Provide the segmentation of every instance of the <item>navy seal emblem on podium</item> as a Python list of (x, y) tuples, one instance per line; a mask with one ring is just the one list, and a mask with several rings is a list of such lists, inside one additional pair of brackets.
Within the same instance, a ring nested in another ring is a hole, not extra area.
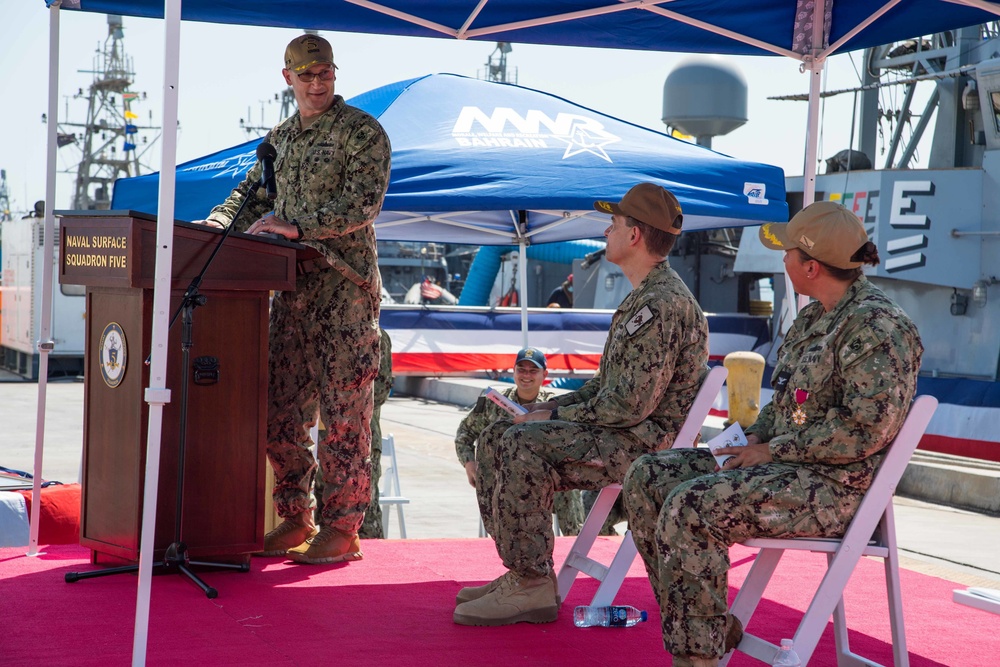
[(124, 334), (120, 324), (111, 321), (105, 328), (101, 336), (100, 343), (97, 350), (100, 358), (100, 366), (103, 379), (109, 387), (114, 388), (118, 386), (124, 377), (127, 366), (127, 346)]

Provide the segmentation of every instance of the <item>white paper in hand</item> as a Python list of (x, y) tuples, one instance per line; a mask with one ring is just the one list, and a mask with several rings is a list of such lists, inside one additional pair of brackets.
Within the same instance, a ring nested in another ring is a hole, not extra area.
[(735, 422), (721, 433), (706, 443), (710, 450), (713, 454), (720, 468), (733, 455), (729, 454), (725, 455), (715, 455), (716, 450), (725, 447), (745, 446), (749, 443), (739, 423)]
[(501, 393), (490, 387), (486, 393), (486, 397), (498, 405), (512, 416), (528, 413), (527, 410), (522, 406), (512, 401)]

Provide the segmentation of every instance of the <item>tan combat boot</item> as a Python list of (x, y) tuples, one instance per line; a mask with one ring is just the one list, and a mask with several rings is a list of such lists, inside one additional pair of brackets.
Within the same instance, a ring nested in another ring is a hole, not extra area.
[(283, 555), (290, 549), (304, 543), (308, 539), (314, 536), (319, 532), (312, 518), (312, 512), (308, 510), (297, 515), (286, 518), (280, 524), (265, 535), (263, 550), (253, 555), (262, 556), (278, 556)]
[(316, 564), (333, 563), (347, 561), (361, 560), (363, 556), (360, 546), (360, 541), (357, 533), (347, 533), (325, 525), (319, 533), (297, 546), (288, 550), (286, 555), (292, 560), (299, 563)]
[(453, 615), (453, 620), (456, 624), (480, 626), (495, 626), (512, 624), (519, 622), (542, 623), (554, 622), (558, 615), (557, 591), (552, 577), (548, 576), (530, 578), (511, 573), (502, 579), (493, 590), (479, 598), (457, 605)]
[[(461, 589), (456, 597), (456, 606), (465, 602), (477, 599), (491, 592), (499, 585), (501, 581), (510, 576), (515, 576), (510, 570), (508, 572), (488, 583), (477, 587), (466, 587)], [(558, 591), (558, 583), (556, 575), (554, 571), (550, 571), (548, 576), (552, 579), (554, 587), (556, 591), (556, 604), (560, 606), (561, 600)]]

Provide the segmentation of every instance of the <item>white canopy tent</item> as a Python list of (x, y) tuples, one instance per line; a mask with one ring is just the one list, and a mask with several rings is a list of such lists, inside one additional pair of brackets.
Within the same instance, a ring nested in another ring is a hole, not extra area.
[[(258, 25), (304, 26), (319, 29), (450, 38), (706, 53), (769, 54), (796, 58), (811, 75), (804, 167), (804, 204), (814, 201), (821, 75), (827, 58), (832, 54), (984, 22), (1000, 15), (1000, 3), (987, 0), (704, 0), (460, 0), (432, 3), (421, 0), (396, 0), (390, 4), (359, 0), (332, 0), (322, 4), (297, 0), (185, 0), (183, 19)], [(132, 664), (145, 665), (154, 526), (163, 407), (170, 399), (166, 373), (175, 181), (176, 132), (163, 132), (158, 217), (167, 223), (158, 225), (150, 379), (145, 398), (150, 406), (139, 581)], [(163, 128), (177, 128), (179, 53), (182, 0), (50, 0), (49, 118), (58, 119), (59, 8), (164, 19), (165, 52)], [(38, 420), (29, 555), (37, 554), (38, 524), (48, 353), (51, 349), (51, 265), (45, 266), (40, 341)], [(45, 244), (53, 244), (57, 122), (48, 125)]]

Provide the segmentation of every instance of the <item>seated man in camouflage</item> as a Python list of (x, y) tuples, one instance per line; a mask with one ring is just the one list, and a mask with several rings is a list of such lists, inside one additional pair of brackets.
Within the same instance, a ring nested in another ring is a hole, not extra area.
[[(474, 408), (463, 420), (459, 426), (455, 440), (456, 452), (466, 471), (469, 483), (476, 489), (477, 500), (487, 533), (494, 536), (491, 508), (495, 479), (493, 468), (494, 450), (482, 441), (476, 446), (482, 431), (499, 420), (505, 420), (508, 426), (512, 423), (509, 414), (484, 396), (480, 396)], [(540, 350), (528, 347), (519, 351), (516, 357), (514, 369), (514, 386), (500, 392), (519, 405), (548, 401), (554, 392), (541, 388), (548, 373), (546, 358)], [(584, 518), (582, 501), (579, 490), (569, 490), (555, 493), (554, 507), (560, 531), (564, 535), (577, 535)]]
[(553, 533), (550, 517), (556, 488), (598, 489), (622, 481), (630, 463), (640, 455), (671, 447), (707, 373), (708, 325), (700, 307), (666, 258), (682, 228), (682, 211), (674, 195), (656, 184), (642, 183), (629, 190), (619, 203), (596, 202), (595, 209), (612, 215), (612, 224), (606, 231), (606, 258), (620, 267), (634, 288), (614, 314), (597, 375), (578, 390), (529, 407), (531, 412), (515, 417), (513, 426), (500, 421), (483, 432), (480, 442), (496, 448), (494, 467), (496, 482), (491, 515), (497, 550), (509, 572), (483, 586), (464, 588), (458, 593), (453, 621), (465, 625), (504, 625), (519, 622), (549, 623), (557, 619), (560, 600), (553, 570)]

